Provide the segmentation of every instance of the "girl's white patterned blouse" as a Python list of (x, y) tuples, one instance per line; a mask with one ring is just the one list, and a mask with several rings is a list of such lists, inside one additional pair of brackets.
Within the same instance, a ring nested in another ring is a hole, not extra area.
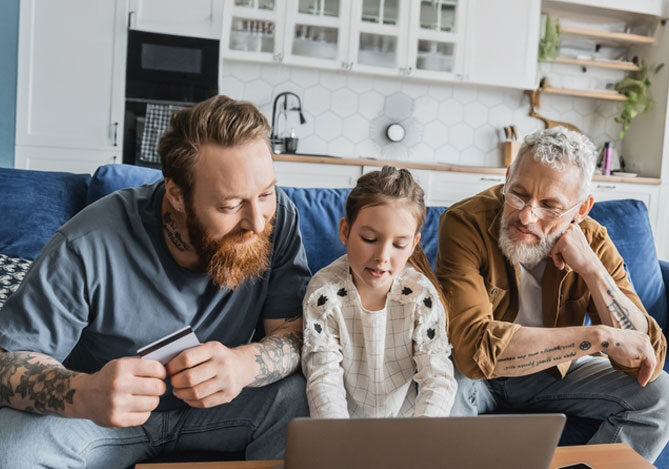
[(449, 416), (457, 387), (450, 355), (451, 348), (447, 338), (445, 312), (434, 285), (423, 275), (408, 264), (394, 280), (388, 295), (385, 309), (375, 312), (365, 311), (353, 282), (346, 254), (317, 273), (310, 281), (304, 301), (304, 344), (302, 354), (302, 368), (307, 380), (307, 396), (312, 417), (331, 418), (417, 416)]

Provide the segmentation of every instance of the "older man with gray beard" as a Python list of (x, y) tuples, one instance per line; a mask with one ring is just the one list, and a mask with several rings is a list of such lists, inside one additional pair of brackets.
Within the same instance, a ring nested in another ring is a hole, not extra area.
[[(666, 340), (656, 321), (648, 315), (628, 279), (622, 259), (603, 227), (587, 216), (594, 203), (590, 188), (596, 157), (594, 146), (584, 135), (559, 127), (533, 133), (526, 138), (513, 165), (508, 169), (505, 183), (451, 206), (442, 216), (439, 231), (439, 248), (436, 270), (448, 302), (449, 332), (460, 390), (451, 415), (475, 415), (500, 408), (514, 411), (559, 412), (603, 421), (589, 443), (625, 442), (651, 462), (657, 457), (669, 438), (669, 376), (662, 371), (666, 350)], [(584, 325), (586, 314), (592, 319), (592, 326)]]

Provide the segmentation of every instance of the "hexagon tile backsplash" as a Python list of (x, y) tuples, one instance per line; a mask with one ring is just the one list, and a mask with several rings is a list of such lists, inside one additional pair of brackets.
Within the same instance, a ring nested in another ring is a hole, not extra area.
[[(279, 92), (292, 91), (301, 97), (306, 124), (300, 125), (297, 113), (288, 113), (288, 122), (281, 122), (280, 132), (289, 133), (293, 128), (299, 140), (298, 153), (323, 154), (346, 157), (368, 157), (384, 159), (499, 167), (503, 163), (501, 140), (503, 127), (515, 123), (521, 137), (544, 127), (542, 121), (528, 116), (529, 106), (528, 99), (521, 90), (469, 85), (432, 83), (392, 78), (364, 76), (338, 71), (314, 70), (282, 65), (226, 61), (221, 69), (220, 84), (221, 93), (252, 102), (271, 120), (272, 100)], [(613, 119), (617, 111), (616, 103), (568, 97), (542, 95), (539, 113), (548, 118), (577, 125), (599, 148), (606, 141), (615, 141), (619, 129)], [(396, 144), (384, 138), (385, 127), (392, 122), (400, 122), (406, 130), (406, 139)], [(552, 69), (553, 76), (565, 80), (577, 75)]]

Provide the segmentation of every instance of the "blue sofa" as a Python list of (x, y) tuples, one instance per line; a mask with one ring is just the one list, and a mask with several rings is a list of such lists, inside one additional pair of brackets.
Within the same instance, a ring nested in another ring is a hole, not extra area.
[[(119, 165), (107, 165), (99, 168), (93, 176), (78, 174), (7, 169), (0, 169), (0, 209), (3, 219), (0, 225), (0, 255), (33, 260), (55, 230), (85, 206), (118, 189), (135, 186), (155, 181), (162, 176), (159, 171), (135, 166)], [(650, 314), (656, 318), (666, 334), (668, 321), (669, 263), (658, 261), (645, 205), (636, 200), (597, 202), (590, 215), (605, 226), (624, 259), (632, 281), (640, 297)], [(337, 235), (337, 224), (344, 211), (347, 189), (315, 189), (283, 188), (297, 206), (300, 214), (300, 225), (310, 267), (314, 273), (345, 252)], [(433, 264), (436, 255), (438, 221), (445, 207), (430, 207), (422, 234), (422, 243), (429, 259)], [(596, 428), (597, 422), (570, 418), (560, 444), (583, 444)], [(669, 469), (669, 446), (655, 463), (658, 467)], [(0, 287), (12, 284), (11, 274), (3, 273), (0, 265)], [(669, 365), (665, 363), (665, 370), (669, 369)]]

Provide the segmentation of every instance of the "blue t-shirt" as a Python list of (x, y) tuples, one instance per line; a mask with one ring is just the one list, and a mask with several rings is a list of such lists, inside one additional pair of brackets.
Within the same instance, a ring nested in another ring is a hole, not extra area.
[[(62, 362), (69, 369), (90, 373), (97, 371), (110, 360), (126, 356), (135, 356), (139, 348), (189, 324), (201, 342), (216, 340), (229, 347), (250, 343), (259, 320), (294, 317), (302, 314), (302, 300), (310, 275), (299, 229), (297, 210), (285, 193), (277, 187), (277, 208), (272, 237), (270, 268), (261, 278), (244, 282), (233, 291), (214, 285), (207, 273), (194, 273), (178, 265), (169, 251), (162, 233), (161, 205), (165, 188), (163, 180), (149, 185), (117, 191), (87, 207), (60, 228), (45, 246), (16, 292), (10, 296), (0, 313), (0, 347), (10, 351), (26, 350), (47, 354)], [(161, 400), (160, 410), (186, 405), (169, 392)]]

